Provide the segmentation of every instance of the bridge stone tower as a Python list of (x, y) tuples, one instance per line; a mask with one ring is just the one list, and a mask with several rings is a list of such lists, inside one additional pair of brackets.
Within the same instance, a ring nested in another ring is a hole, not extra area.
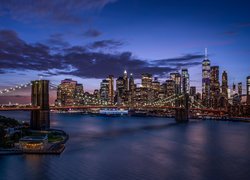
[(49, 98), (49, 81), (47, 80), (35, 80), (37, 81), (32, 81), (31, 96), (32, 107), (39, 107), (39, 109), (37, 110), (32, 110), (31, 115), (30, 125), (31, 129), (36, 130), (46, 130), (50, 128), (50, 117)]
[(175, 117), (176, 122), (188, 122), (189, 120), (189, 94), (185, 94), (184, 97), (180, 98), (181, 99), (176, 99), (175, 106), (176, 104)]

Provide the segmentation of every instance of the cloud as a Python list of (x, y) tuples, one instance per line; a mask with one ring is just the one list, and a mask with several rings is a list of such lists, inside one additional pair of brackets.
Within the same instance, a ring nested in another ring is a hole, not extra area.
[(194, 61), (198, 61), (196, 60), (200, 61), (203, 57), (204, 59), (204, 55), (198, 54), (187, 54), (179, 57), (173, 58), (162, 59), (158, 60), (153, 60), (152, 62), (157, 64), (160, 65), (174, 64), (179, 63), (186, 63), (192, 61), (190, 62)]
[[(45, 76), (68, 75), (72, 75), (84, 78), (104, 78), (108, 75), (111, 74), (117, 77), (126, 69), (134, 74), (136, 78), (140, 77), (142, 73), (150, 73), (162, 77), (166, 77), (167, 73), (178, 70), (181, 67), (188, 67), (197, 65), (203, 56), (195, 54), (189, 54), (175, 58), (148, 61), (144, 59), (137, 58), (130, 52), (121, 52), (109, 53), (90, 49), (89, 45), (83, 46), (68, 46), (59, 48), (61, 51), (54, 51), (53, 47), (49, 45), (39, 43), (31, 44), (26, 42), (19, 38), (15, 32), (10, 30), (0, 30), (0, 73), (11, 71), (27, 71), (31, 70), (36, 71), (41, 75)], [(113, 40), (105, 40), (101, 41), (96, 41), (91, 45), (95, 48), (115, 48), (122, 45), (121, 42)], [(61, 35), (51, 36), (57, 39)]]
[(83, 35), (87, 37), (94, 37), (92, 38), (100, 36), (102, 33), (99, 31), (94, 29), (90, 29), (86, 31), (86, 33), (85, 31)]
[(115, 49), (120, 47), (125, 44), (121, 41), (120, 41), (109, 39), (110, 40), (106, 40), (96, 41), (88, 46), (90, 47), (88, 48), (95, 49), (103, 48), (110, 49)]
[(107, 5), (107, 4), (115, 2), (117, 0), (59, 0), (21, 0), (23, 1), (17, 0), (2, 0), (0, 4), (0, 14), (4, 15), (8, 15), (15, 19), (23, 21), (29, 21), (37, 18), (56, 21), (57, 22), (80, 23), (84, 20), (84, 14), (91, 10), (101, 9)]

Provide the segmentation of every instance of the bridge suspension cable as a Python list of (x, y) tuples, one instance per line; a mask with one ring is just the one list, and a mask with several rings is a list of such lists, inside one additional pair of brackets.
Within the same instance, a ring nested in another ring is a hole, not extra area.
[(32, 85), (31, 84), (30, 82), (28, 83), (22, 84), (14, 86), (15, 87), (7, 88), (5, 89), (0, 91), (0, 95), (3, 95), (7, 93), (12, 92), (26, 88)]

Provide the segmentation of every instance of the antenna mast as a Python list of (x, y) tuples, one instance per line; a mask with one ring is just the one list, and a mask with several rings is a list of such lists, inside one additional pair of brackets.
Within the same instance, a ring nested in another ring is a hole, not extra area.
[(208, 58), (208, 52), (206, 51), (208, 51), (206, 47), (205, 49), (205, 60), (209, 59)]

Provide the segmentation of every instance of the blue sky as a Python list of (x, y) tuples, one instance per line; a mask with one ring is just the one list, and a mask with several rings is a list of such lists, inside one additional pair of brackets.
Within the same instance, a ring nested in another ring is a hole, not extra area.
[[(199, 62), (203, 61), (204, 48), (208, 48), (210, 59), (213, 65), (220, 65), (220, 74), (224, 70), (228, 71), (230, 84), (240, 82), (245, 84), (246, 78), (250, 73), (250, 44), (249, 40), (250, 30), (250, 23), (249, 2), (245, 0), (239, 1), (228, 0), (208, 1), (191, 0), (187, 1), (161, 0), (97, 0), (93, 1), (83, 0), (73, 0), (32, 1), (2, 0), (0, 4), (0, 88), (3, 88), (36, 79), (41, 75), (57, 84), (64, 78), (73, 78), (84, 84), (86, 90), (92, 90), (99, 87), (100, 80), (109, 74), (113, 74), (117, 77), (125, 69), (134, 73), (138, 79), (141, 73), (147, 71), (165, 80), (170, 72), (178, 70), (182, 67), (188, 67), (191, 75), (191, 85), (201, 86), (201, 66)], [(160, 61), (174, 60), (174, 63), (166, 63), (160, 66)]]

